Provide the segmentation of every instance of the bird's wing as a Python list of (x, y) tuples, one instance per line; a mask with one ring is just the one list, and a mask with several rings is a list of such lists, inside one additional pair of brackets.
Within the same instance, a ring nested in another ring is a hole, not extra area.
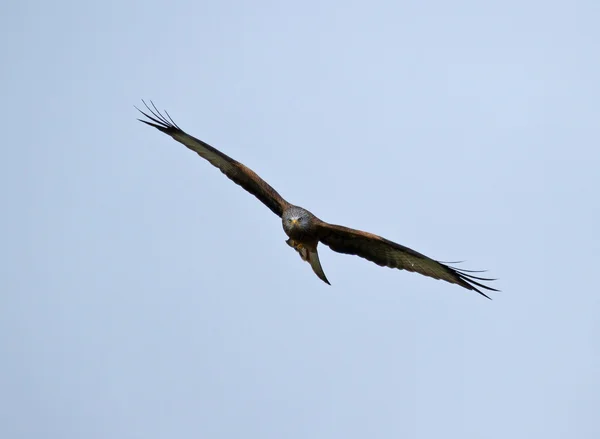
[(156, 108), (152, 102), (152, 109), (144, 102), (151, 115), (138, 109), (150, 121), (137, 119), (144, 123), (154, 127), (167, 134), (193, 151), (219, 169), (230, 179), (260, 200), (273, 212), (280, 217), (289, 203), (284, 199), (266, 182), (262, 179), (252, 170), (206, 143), (186, 133), (176, 125), (165, 110), (167, 117), (163, 116)]
[(491, 291), (499, 291), (477, 281), (489, 281), (496, 280), (472, 276), (473, 271), (458, 269), (432, 259), (411, 249), (373, 234), (337, 225), (330, 224), (320, 221), (317, 228), (318, 239), (334, 251), (341, 253), (359, 256), (382, 266), (415, 272), (430, 277), (459, 285), (467, 289), (475, 291), (489, 299), (487, 295), (482, 292), (480, 288)]

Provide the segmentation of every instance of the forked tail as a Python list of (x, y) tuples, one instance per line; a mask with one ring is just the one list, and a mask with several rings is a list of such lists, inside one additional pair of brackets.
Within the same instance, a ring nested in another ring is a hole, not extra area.
[(329, 285), (331, 285), (326, 276), (321, 266), (317, 250), (318, 241), (313, 247), (312, 245), (308, 246), (297, 242), (289, 238), (286, 242), (289, 246), (295, 249), (300, 255), (303, 260), (308, 262), (311, 266), (315, 274), (323, 281)]
[(308, 254), (308, 260), (315, 274), (323, 281), (329, 285), (331, 285), (326, 276), (321, 266), (316, 246), (315, 245), (314, 249), (309, 249)]

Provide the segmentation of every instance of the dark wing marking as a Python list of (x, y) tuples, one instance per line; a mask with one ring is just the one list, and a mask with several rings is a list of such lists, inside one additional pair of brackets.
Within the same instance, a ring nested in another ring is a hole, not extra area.
[(285, 200), (275, 190), (252, 170), (206, 143), (186, 133), (174, 123), (169, 114), (165, 111), (166, 117), (161, 114), (151, 101), (152, 108), (142, 101), (151, 115), (137, 108), (149, 121), (137, 119), (146, 124), (152, 126), (167, 134), (193, 151), (219, 169), (230, 179), (256, 197), (280, 218), (284, 210), (290, 204)]
[(479, 288), (491, 291), (500, 291), (482, 284), (477, 281), (491, 281), (496, 280), (473, 276), (474, 271), (458, 269), (432, 259), (409, 248), (373, 234), (337, 225), (329, 224), (321, 221), (317, 229), (317, 235), (319, 240), (336, 252), (362, 257), (379, 265), (413, 272), (459, 285), (469, 290), (473, 290), (490, 299), (490, 297), (483, 293)]

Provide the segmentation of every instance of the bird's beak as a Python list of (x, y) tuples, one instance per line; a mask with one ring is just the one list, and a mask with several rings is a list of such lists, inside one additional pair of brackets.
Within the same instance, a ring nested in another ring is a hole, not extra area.
[(291, 221), (293, 226), (297, 225), (298, 221), (298, 219), (292, 219)]

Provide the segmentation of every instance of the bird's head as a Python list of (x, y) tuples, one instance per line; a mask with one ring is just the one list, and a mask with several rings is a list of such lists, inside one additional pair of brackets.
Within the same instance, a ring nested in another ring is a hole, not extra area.
[(285, 210), (282, 216), (283, 227), (286, 233), (302, 231), (308, 231), (311, 225), (312, 214), (304, 209), (296, 207), (292, 207)]

